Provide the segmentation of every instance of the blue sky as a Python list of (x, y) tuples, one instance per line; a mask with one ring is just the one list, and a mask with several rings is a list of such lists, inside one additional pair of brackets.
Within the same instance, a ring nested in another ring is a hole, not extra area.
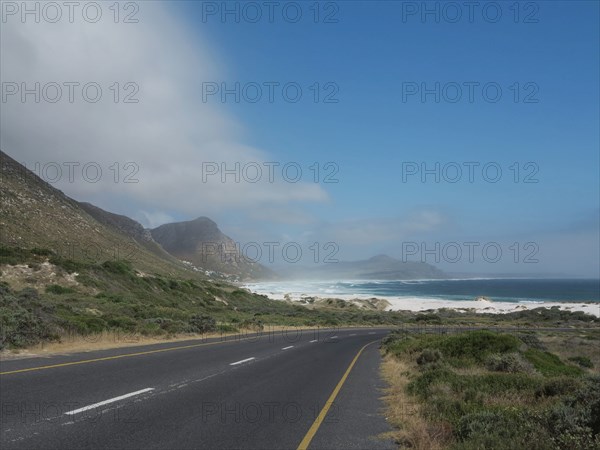
[[(328, 221), (399, 217), (414, 209), (426, 207), (441, 211), (451, 219), (457, 235), (478, 237), (515, 235), (532, 241), (544, 233), (575, 229), (582, 220), (597, 230), (598, 207), (599, 127), (599, 7), (597, 2), (536, 2), (540, 9), (531, 16), (538, 23), (515, 23), (508, 2), (502, 3), (503, 19), (492, 24), (476, 13), (472, 24), (465, 19), (457, 23), (411, 16), (402, 21), (402, 2), (339, 2), (338, 23), (314, 23), (308, 18), (295, 24), (281, 20), (246, 23), (242, 14), (240, 24), (229, 15), (224, 23), (218, 16), (207, 16), (203, 23), (201, 5), (188, 3), (188, 23), (211, 41), (228, 68), (228, 82), (296, 81), (306, 86), (315, 81), (334, 81), (340, 87), (338, 104), (269, 102), (226, 102), (227, 106), (248, 128), (248, 139), (283, 161), (298, 161), (306, 166), (313, 161), (335, 161), (340, 165), (339, 185), (326, 186), (332, 202), (313, 208), (321, 220)], [(409, 161), (445, 164), (449, 162), (497, 162), (505, 172), (497, 185), (486, 182), (477, 170), (474, 184), (466, 181), (466, 175), (456, 184), (401, 180), (402, 163)], [(426, 82), (432, 88), (435, 82), (499, 82), (504, 97), (496, 103), (487, 103), (476, 89), (473, 104), (465, 99), (456, 103), (428, 101), (422, 104), (417, 98), (402, 102), (402, 81)], [(524, 177), (523, 164), (533, 161), (539, 168), (536, 184), (514, 183), (509, 166), (517, 161)], [(509, 87), (518, 81), (521, 95), (531, 93), (533, 88), (524, 89), (525, 83), (535, 83), (537, 103), (514, 102), (513, 91)]]
[[(139, 82), (141, 101), (138, 105), (106, 105), (101, 120), (96, 105), (62, 105), (62, 114), (40, 105), (4, 105), (2, 149), (26, 162), (87, 158), (134, 161), (140, 165), (140, 185), (59, 184), (66, 194), (133, 217), (148, 226), (206, 215), (216, 220), (224, 231), (240, 242), (300, 242), (306, 252), (312, 242), (339, 244), (339, 259), (363, 259), (381, 252), (402, 258), (404, 243), (499, 242), (506, 253), (500, 263), (440, 261), (437, 265), (451, 272), (504, 273), (544, 273), (599, 276), (599, 101), (599, 2), (520, 2), (517, 24), (511, 2), (498, 2), (502, 15), (495, 24), (485, 18), (478, 7), (471, 23), (464, 5), (460, 21), (451, 24), (448, 16), (402, 15), (419, 2), (320, 2), (320, 13), (335, 12), (336, 23), (313, 23), (314, 2), (298, 2), (303, 18), (294, 24), (282, 19), (280, 3), (270, 24), (264, 5), (259, 23), (216, 15), (202, 16), (208, 7), (223, 8), (223, 2), (154, 2), (140, 4), (139, 25), (54, 24), (35, 34), (40, 25), (31, 24), (26, 35), (14, 21), (4, 26), (3, 51), (25, 44), (39, 52), (5, 52), (2, 79), (42, 79), (49, 73), (78, 79), (133, 80)], [(277, 171), (277, 183), (200, 182), (203, 162), (271, 162), (299, 164), (305, 174), (299, 184), (286, 183)], [(231, 85), (235, 83), (299, 83), (304, 95), (298, 103), (285, 102), (277, 88), (274, 102), (222, 101), (217, 95), (202, 99), (203, 82)], [(458, 183), (420, 181), (419, 174), (401, 179), (405, 163), (455, 165), (465, 168)], [(457, 103), (417, 95), (402, 98), (406, 83), (433, 88), (438, 81), (451, 97), (453, 85), (463, 86), (462, 96)], [(525, 265), (506, 256), (513, 242), (537, 244), (539, 263)], [(316, 161), (323, 176), (328, 161), (338, 165), (337, 183), (312, 183), (309, 168)], [(337, 103), (314, 102), (309, 87), (318, 82), (324, 95), (326, 82), (338, 86)], [(492, 82), (503, 90), (500, 101), (486, 102), (480, 87)], [(498, 183), (486, 182), (480, 169), (487, 163), (503, 169)], [(469, 183), (464, 162), (476, 163), (474, 183)], [(428, 7), (448, 8), (463, 2), (428, 2)], [(471, 103), (464, 83), (478, 83)], [(535, 168), (537, 183), (521, 182)], [(35, 137), (28, 130), (37, 119), (41, 125)], [(513, 182), (515, 162), (519, 168), (519, 183)], [(245, 3), (228, 2), (230, 9)], [(65, 58), (43, 56), (65, 53)]]

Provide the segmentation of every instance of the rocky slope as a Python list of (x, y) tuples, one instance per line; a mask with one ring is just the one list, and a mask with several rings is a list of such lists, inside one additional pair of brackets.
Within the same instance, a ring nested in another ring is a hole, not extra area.
[(167, 251), (178, 258), (190, 262), (195, 266), (203, 269), (216, 271), (235, 276), (241, 280), (262, 279), (270, 279), (275, 278), (275, 274), (265, 267), (244, 257), (233, 239), (222, 233), (215, 222), (206, 217), (200, 217), (194, 220), (165, 224), (151, 230), (152, 237)]
[(139, 271), (190, 277), (196, 274), (184, 264), (161, 249), (139, 223), (125, 217), (106, 212), (92, 205), (79, 203), (37, 176), (5, 153), (0, 151), (0, 247), (28, 249), (34, 248), (51, 250), (54, 254), (65, 259), (86, 262), (100, 262), (119, 259), (129, 260)]

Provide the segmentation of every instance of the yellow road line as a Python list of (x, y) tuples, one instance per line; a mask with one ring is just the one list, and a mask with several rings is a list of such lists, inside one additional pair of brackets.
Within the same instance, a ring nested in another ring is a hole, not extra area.
[(346, 371), (338, 383), (322, 409), (310, 428), (296, 450), (306, 450), (314, 437), (341, 389), (350, 373), (353, 367), (363, 351), (366, 347), (378, 341), (372, 341), (361, 348), (356, 355), (348, 367)]
[(241, 338), (236, 340), (226, 341), (218, 341), (206, 343), (188, 345), (147, 351), (134, 353), (124, 354), (112, 356), (93, 359), (70, 362), (58, 364), (43, 366), (22, 369), (10, 371), (0, 372), (0, 375), (4, 375), (48, 369), (90, 363), (94, 362), (111, 360), (129, 357), (151, 354), (176, 350), (186, 349), (223, 343), (241, 341), (256, 338), (254, 337), (250, 337), (246, 338)]

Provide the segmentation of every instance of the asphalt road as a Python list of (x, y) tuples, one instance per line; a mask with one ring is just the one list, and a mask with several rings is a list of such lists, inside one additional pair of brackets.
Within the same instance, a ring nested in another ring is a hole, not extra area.
[(312, 449), (395, 449), (392, 441), (378, 437), (390, 429), (382, 415), (379, 342), (389, 330), (375, 329), (332, 330), (279, 332), (247, 337), (161, 344), (40, 358), (4, 361), (0, 363), (0, 445), (1, 449), (70, 448), (186, 449), (191, 448), (224, 449), (295, 449), (305, 445)]

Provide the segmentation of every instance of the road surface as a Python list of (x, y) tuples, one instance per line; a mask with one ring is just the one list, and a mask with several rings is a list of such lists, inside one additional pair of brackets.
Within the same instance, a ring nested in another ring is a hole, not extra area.
[(390, 430), (382, 414), (379, 342), (389, 331), (382, 329), (342, 329), (338, 330), (310, 330), (266, 333), (233, 338), (179, 342), (0, 362), (0, 448), (5, 449), (55, 448), (60, 449), (110, 448), (129, 449), (298, 449), (395, 449), (393, 442), (378, 436)]

